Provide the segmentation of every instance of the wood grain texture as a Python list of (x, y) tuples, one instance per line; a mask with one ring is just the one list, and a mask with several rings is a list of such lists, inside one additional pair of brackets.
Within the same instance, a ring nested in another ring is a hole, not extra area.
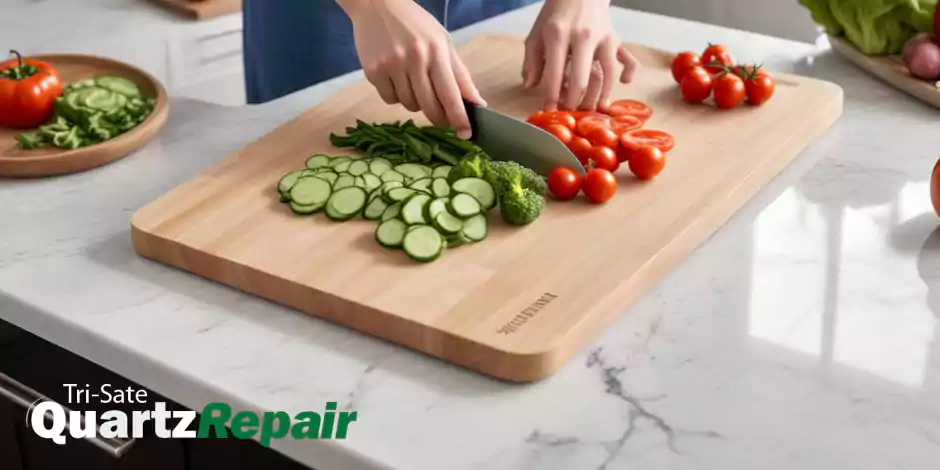
[(115, 138), (92, 146), (70, 150), (51, 148), (24, 150), (18, 147), (15, 136), (24, 131), (0, 127), (0, 176), (13, 177), (39, 177), (68, 174), (92, 169), (128, 156), (149, 142), (164, 127), (169, 111), (169, 107), (165, 89), (152, 75), (140, 69), (124, 63), (105, 58), (85, 55), (68, 54), (64, 55), (41, 55), (34, 58), (49, 62), (57, 69), (64, 84), (70, 83), (101, 75), (117, 75), (133, 81), (147, 97), (156, 97), (156, 106), (146, 120), (131, 130)]
[(828, 36), (833, 51), (851, 62), (858, 67), (870, 73), (885, 82), (934, 107), (940, 108), (940, 81), (935, 82), (922, 80), (911, 75), (907, 67), (902, 61), (900, 56), (870, 56), (862, 53), (857, 48), (847, 41), (838, 37)]
[(218, 17), (224, 15), (238, 13), (242, 11), (242, 0), (204, 0), (200, 1), (186, 0), (149, 0), (155, 3), (194, 20), (204, 20)]
[[(631, 50), (645, 66), (632, 85), (618, 85), (617, 96), (644, 99), (656, 110), (647, 127), (670, 131), (678, 141), (663, 172), (653, 182), (640, 183), (624, 168), (619, 173), (620, 191), (607, 205), (593, 206), (582, 199), (565, 203), (550, 201), (541, 218), (525, 228), (511, 228), (500, 221), (496, 210), (490, 216), (490, 233), (483, 242), (448, 250), (438, 261), (423, 266), (409, 261), (403, 252), (381, 249), (373, 238), (375, 223), (366, 221), (332, 222), (321, 216), (296, 218), (279, 201), (274, 186), (282, 174), (301, 166), (311, 153), (345, 153), (329, 146), (329, 132), (341, 132), (358, 118), (369, 121), (425, 120), (398, 107), (386, 106), (368, 83), (355, 84), (140, 210), (132, 219), (133, 243), (139, 254), (297, 309), (424, 352), (486, 374), (513, 381), (534, 381), (553, 373), (649, 287), (719, 227), (842, 113), (842, 90), (833, 84), (794, 76), (777, 76), (778, 96), (761, 108), (743, 107), (723, 113), (710, 106), (685, 105), (668, 70), (670, 55), (634, 45)], [(459, 50), (491, 107), (523, 119), (539, 106), (536, 93), (521, 90), (519, 69), (523, 56), (522, 38), (483, 35)]]

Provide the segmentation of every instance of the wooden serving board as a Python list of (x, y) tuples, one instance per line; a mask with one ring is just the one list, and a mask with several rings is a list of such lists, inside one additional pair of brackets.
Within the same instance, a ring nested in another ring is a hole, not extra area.
[(78, 54), (34, 55), (36, 59), (48, 62), (57, 70), (64, 85), (102, 75), (114, 75), (123, 77), (135, 83), (144, 95), (156, 99), (155, 108), (145, 120), (133, 129), (110, 140), (86, 147), (68, 150), (49, 148), (26, 150), (20, 149), (15, 136), (25, 131), (0, 127), (0, 176), (26, 178), (62, 175), (89, 170), (118, 160), (131, 154), (145, 145), (161, 131), (167, 119), (169, 110), (167, 94), (163, 86), (150, 74), (134, 66), (107, 58)]
[(833, 51), (845, 58), (861, 69), (866, 71), (887, 83), (932, 106), (940, 108), (940, 81), (936, 82), (926, 81), (912, 76), (899, 55), (885, 56), (870, 56), (861, 52), (849, 42), (841, 38), (828, 36)]
[[(356, 84), (255, 142), (139, 211), (132, 219), (134, 248), (142, 255), (326, 319), (372, 334), (493, 376), (514, 381), (535, 381), (556, 371), (662, 275), (710, 235), (841, 115), (843, 91), (833, 84), (794, 76), (778, 76), (777, 96), (761, 108), (744, 107), (722, 112), (709, 105), (685, 105), (669, 72), (670, 55), (635, 45), (631, 50), (646, 67), (631, 85), (618, 85), (617, 96), (643, 99), (656, 110), (647, 127), (669, 131), (678, 140), (664, 171), (654, 180), (643, 184), (622, 168), (619, 193), (605, 205), (593, 206), (582, 198), (569, 202), (549, 202), (540, 219), (521, 229), (501, 223), (497, 210), (490, 213), (490, 232), (484, 241), (450, 250), (432, 264), (415, 264), (401, 252), (381, 248), (374, 239), (374, 221), (332, 222), (322, 215), (298, 218), (279, 202), (274, 186), (282, 175), (301, 166), (310, 153), (346, 153), (331, 147), (327, 137), (360, 119), (377, 122), (417, 118), (401, 108), (386, 106), (368, 82)], [(519, 70), (524, 53), (522, 38), (484, 35), (459, 49), (490, 106), (523, 119), (538, 108), (537, 94), (521, 90)]]
[(202, 20), (209, 19), (229, 14), (238, 13), (242, 11), (242, 0), (204, 0), (200, 1), (184, 0), (151, 0), (155, 3), (195, 20)]

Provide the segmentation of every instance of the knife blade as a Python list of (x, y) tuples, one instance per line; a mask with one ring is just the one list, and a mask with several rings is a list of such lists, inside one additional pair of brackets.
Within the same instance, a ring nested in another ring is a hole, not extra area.
[(587, 172), (572, 152), (559, 140), (551, 134), (522, 120), (464, 100), (472, 132), (471, 141), (483, 149), (491, 158), (499, 160), (512, 160), (546, 177), (556, 167), (568, 167), (583, 174)]

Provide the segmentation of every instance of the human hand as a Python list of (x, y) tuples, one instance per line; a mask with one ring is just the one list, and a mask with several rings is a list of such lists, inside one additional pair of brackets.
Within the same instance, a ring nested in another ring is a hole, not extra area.
[(544, 109), (606, 109), (610, 103), (610, 94), (617, 78), (623, 83), (630, 83), (637, 65), (635, 58), (626, 50), (612, 26), (609, 16), (609, 0), (546, 0), (544, 5), (526, 41), (526, 51), (522, 74), (525, 88), (531, 88), (540, 84)]
[(352, 20), (357, 51), (367, 79), (376, 87), (383, 100), (389, 104), (401, 103), (408, 110), (414, 112), (422, 111), (435, 126), (453, 127), (461, 138), (469, 138), (471, 133), (469, 121), (462, 98), (486, 105), (474, 84), (470, 74), (453, 47), (449, 33), (434, 17), (413, 0), (338, 0)]

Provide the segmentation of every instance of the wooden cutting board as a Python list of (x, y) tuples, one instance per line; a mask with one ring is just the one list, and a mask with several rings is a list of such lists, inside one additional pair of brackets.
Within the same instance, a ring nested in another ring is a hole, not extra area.
[(195, 20), (202, 20), (214, 18), (224, 15), (238, 13), (242, 11), (242, 0), (205, 0), (201, 1), (183, 0), (150, 0), (157, 4), (177, 12)]
[(845, 39), (828, 36), (833, 51), (851, 62), (855, 65), (885, 82), (932, 106), (940, 108), (940, 81), (934, 82), (927, 81), (913, 77), (899, 55), (883, 56), (870, 56), (863, 53)]
[[(617, 96), (643, 99), (656, 110), (647, 127), (671, 132), (678, 141), (663, 172), (652, 182), (641, 183), (622, 168), (619, 193), (605, 205), (593, 206), (582, 199), (564, 203), (551, 201), (539, 219), (525, 228), (509, 228), (499, 220), (498, 211), (491, 212), (489, 236), (482, 242), (453, 249), (431, 264), (420, 265), (409, 261), (403, 252), (381, 249), (373, 238), (375, 223), (363, 220), (337, 223), (322, 217), (295, 217), (278, 200), (274, 185), (283, 174), (301, 166), (310, 153), (346, 153), (329, 146), (328, 133), (342, 131), (357, 120), (390, 121), (417, 118), (401, 108), (386, 106), (368, 83), (356, 84), (241, 150), (137, 212), (131, 221), (134, 247), (142, 255), (326, 319), (372, 334), (493, 376), (514, 381), (534, 381), (553, 373), (657, 280), (711, 234), (841, 115), (843, 92), (837, 85), (801, 77), (779, 75), (777, 96), (761, 108), (744, 107), (722, 112), (710, 106), (684, 104), (668, 70), (670, 55), (634, 45), (631, 49), (646, 67), (631, 85), (618, 85)], [(496, 109), (524, 118), (538, 107), (536, 93), (521, 91), (519, 70), (524, 51), (521, 37), (483, 36), (459, 49), (487, 101)]]

